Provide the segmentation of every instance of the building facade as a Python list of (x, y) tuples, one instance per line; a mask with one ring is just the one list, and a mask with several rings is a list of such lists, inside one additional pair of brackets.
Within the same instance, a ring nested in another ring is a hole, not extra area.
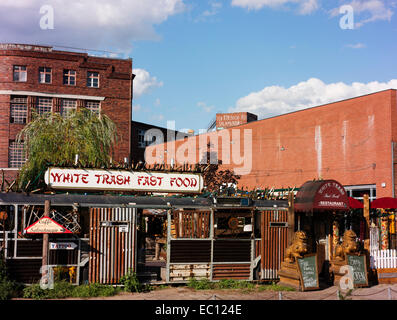
[(32, 118), (33, 111), (38, 113), (55, 112), (65, 115), (71, 110), (77, 110), (81, 108), (87, 108), (94, 112), (101, 112), (107, 115), (115, 122), (120, 139), (115, 149), (114, 160), (122, 163), (127, 157), (130, 162), (131, 146), (131, 121), (132, 85), (134, 76), (132, 72), (132, 59), (115, 59), (92, 56), (85, 53), (54, 50), (52, 47), (44, 46), (13, 44), (0, 44), (0, 151), (0, 167), (8, 179), (14, 178), (26, 159), (22, 145), (16, 141), (16, 136), (20, 131)]
[[(364, 193), (369, 194), (371, 199), (396, 195), (397, 119), (397, 109), (396, 90), (391, 89), (371, 94), (248, 123), (192, 137), (187, 140), (176, 141), (175, 150), (178, 155), (178, 149), (193, 150), (192, 155), (182, 159), (191, 163), (199, 161), (205, 151), (206, 143), (210, 143), (213, 152), (217, 153), (218, 159), (222, 161), (222, 168), (238, 169), (244, 166), (246, 170), (241, 175), (238, 186), (250, 189), (258, 188), (262, 189), (271, 187), (278, 188), (299, 187), (307, 181), (315, 179), (333, 179), (338, 181), (346, 188), (348, 195), (360, 199)], [(161, 157), (161, 150), (168, 149), (168, 146), (150, 146), (147, 151), (154, 157)]]

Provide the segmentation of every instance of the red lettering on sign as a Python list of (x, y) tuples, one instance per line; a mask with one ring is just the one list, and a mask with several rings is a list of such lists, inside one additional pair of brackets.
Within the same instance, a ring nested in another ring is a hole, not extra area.
[(51, 172), (51, 176), (53, 180), (53, 182), (58, 183), (59, 183), (63, 174), (55, 173)]
[(90, 175), (86, 174), (82, 174), (82, 178), (81, 176), (82, 181), (84, 184), (88, 184), (87, 177)]

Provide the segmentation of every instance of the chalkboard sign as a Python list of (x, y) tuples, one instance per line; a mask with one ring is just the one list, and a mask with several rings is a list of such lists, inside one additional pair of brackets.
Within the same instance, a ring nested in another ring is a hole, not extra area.
[(364, 255), (347, 255), (347, 264), (353, 268), (353, 282), (355, 287), (369, 286), (368, 285), (367, 269), (366, 260), (366, 256)]
[(317, 254), (310, 254), (303, 257), (304, 258), (297, 259), (297, 263), (300, 275), (301, 285), (301, 290), (303, 291), (319, 289), (318, 269), (317, 262)]

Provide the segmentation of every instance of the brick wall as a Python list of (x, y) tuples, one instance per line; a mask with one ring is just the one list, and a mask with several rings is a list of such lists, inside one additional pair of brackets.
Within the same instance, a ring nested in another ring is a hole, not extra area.
[[(124, 157), (130, 157), (131, 115), (132, 85), (132, 59), (112, 59), (89, 56), (84, 53), (65, 52), (61, 51), (43, 52), (37, 52), (22, 50), (0, 50), (0, 90), (27, 91), (38, 93), (103, 97), (105, 98), (101, 103), (101, 110), (111, 118), (116, 124), (120, 140), (117, 144), (114, 160), (123, 161)], [(4, 168), (8, 167), (8, 141), (14, 138), (23, 126), (10, 123), (10, 95), (0, 94), (0, 151), (0, 167)], [(27, 65), (27, 82), (13, 82), (13, 65)], [(50, 67), (52, 71), (52, 84), (39, 84), (39, 67)], [(87, 71), (99, 72), (100, 78), (99, 88), (90, 88), (86, 86)], [(76, 86), (63, 85), (63, 69), (76, 70)]]
[[(222, 146), (222, 139), (218, 141), (218, 158), (222, 159), (222, 150), (230, 146), (231, 150), (240, 144), (240, 156), (244, 155), (244, 144), (243, 137), (244, 129), (252, 133), (252, 168), (249, 173), (242, 175), (239, 185), (250, 188), (263, 188), (268, 187), (283, 188), (295, 186), (299, 187), (306, 181), (320, 178), (327, 179), (334, 179), (345, 185), (354, 185), (377, 184), (377, 197), (392, 196), (393, 191), (392, 162), (392, 141), (397, 132), (396, 97), (395, 90), (387, 90), (381, 92), (312, 108), (263, 120), (253, 122), (221, 131), (193, 137), (189, 139), (196, 149), (195, 162), (199, 159), (198, 155), (202, 153), (199, 140), (208, 141), (211, 136), (225, 132), (231, 137), (229, 143)], [(241, 168), (242, 164), (232, 163), (226, 166), (223, 160), (224, 168)], [(152, 147), (148, 151), (157, 156), (156, 149)], [(177, 141), (176, 148), (187, 142)], [(381, 187), (381, 183), (385, 183), (385, 187)], [(251, 153), (245, 156), (250, 157)]]

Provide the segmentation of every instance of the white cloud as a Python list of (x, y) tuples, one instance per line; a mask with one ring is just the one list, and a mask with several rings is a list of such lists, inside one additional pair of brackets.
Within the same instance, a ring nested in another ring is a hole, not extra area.
[[(395, 7), (395, 3), (390, 2), (382, 0), (354, 0), (349, 3), (344, 3), (344, 5), (350, 5), (353, 9), (354, 18), (355, 22), (355, 28), (359, 28), (365, 24), (372, 22), (379, 21), (390, 21), (394, 13), (391, 7)], [(332, 17), (340, 15), (339, 12), (339, 7), (330, 11), (330, 14)]]
[(261, 118), (269, 117), (325, 104), (359, 96), (384, 90), (397, 88), (397, 79), (390, 80), (389, 82), (375, 82), (363, 83), (355, 82), (349, 85), (342, 82), (327, 84), (316, 78), (312, 78), (287, 88), (276, 86), (269, 86), (257, 92), (253, 92), (239, 99), (234, 107), (229, 110), (231, 112), (246, 111), (256, 114)]
[[(185, 10), (185, 5), (182, 0), (83, 0), (69, 0), (65, 1), (57, 0), (50, 1), (46, 0), (0, 0), (0, 37), (3, 42), (41, 43), (46, 44), (55, 44), (71, 46), (83, 46), (87, 48), (99, 49), (104, 47), (113, 46), (125, 50), (131, 50), (131, 40), (154, 39), (158, 37), (154, 29), (155, 25), (161, 24), (170, 17)], [(54, 30), (41, 30), (40, 25), (40, 20), (44, 14), (40, 14), (41, 6), (50, 4), (54, 10)]]
[(163, 82), (162, 81), (158, 81), (156, 77), (155, 76), (151, 76), (149, 72), (143, 69), (138, 68), (133, 70), (134, 75), (135, 73), (135, 77), (133, 81), (133, 89), (134, 97), (136, 98), (149, 91), (150, 89), (163, 86)]
[(356, 44), (350, 44), (346, 45), (346, 47), (354, 49), (359, 49), (366, 48), (366, 45), (362, 43), (358, 43)]
[(135, 112), (139, 112), (142, 108), (143, 107), (139, 104), (134, 105), (132, 107), (132, 111)]
[(285, 7), (285, 5), (293, 4), (298, 6), (297, 8), (297, 12), (304, 15), (309, 14), (315, 11), (319, 8), (318, 0), (232, 0), (232, 6), (236, 6), (245, 8), (249, 10), (259, 10), (265, 7), (269, 7), (274, 9), (281, 8)]
[(220, 11), (222, 9), (223, 5), (221, 2), (215, 1), (210, 1), (209, 4), (210, 8), (206, 10), (199, 14), (199, 16), (193, 21), (198, 22), (205, 22), (209, 20), (209, 18), (216, 16)]
[(212, 112), (212, 111), (214, 108), (214, 106), (209, 106), (204, 102), (198, 102), (197, 105), (199, 107), (203, 110), (208, 113)]

